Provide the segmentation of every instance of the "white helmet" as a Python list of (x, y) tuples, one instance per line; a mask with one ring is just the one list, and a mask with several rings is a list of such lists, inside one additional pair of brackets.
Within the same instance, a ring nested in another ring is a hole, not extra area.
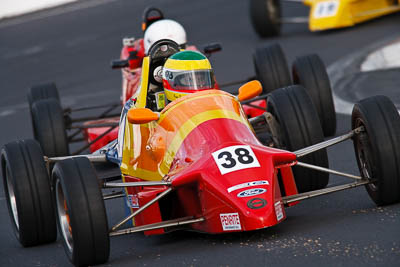
[(167, 19), (163, 19), (155, 22), (150, 25), (146, 30), (144, 36), (144, 42), (145, 54), (147, 55), (148, 51), (153, 44), (159, 40), (164, 39), (169, 39), (174, 41), (181, 46), (185, 45), (187, 41), (186, 37), (186, 33), (182, 25), (177, 22), (173, 20)]

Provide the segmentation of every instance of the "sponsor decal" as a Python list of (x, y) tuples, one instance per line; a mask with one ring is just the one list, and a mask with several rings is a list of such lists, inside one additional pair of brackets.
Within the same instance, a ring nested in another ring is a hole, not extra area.
[(129, 194), (126, 199), (128, 207), (133, 208), (139, 208), (139, 202), (138, 198), (136, 194), (134, 195)]
[(283, 214), (281, 202), (279, 201), (274, 204), (275, 208), (275, 210), (277, 221), (279, 221), (283, 218)]
[(247, 206), (252, 209), (259, 209), (265, 207), (267, 205), (267, 201), (265, 199), (259, 198), (254, 198), (252, 199), (247, 202)]
[(264, 185), (269, 185), (269, 182), (265, 180), (260, 180), (262, 181), (256, 181), (248, 182), (233, 186), (227, 189), (227, 190), (229, 193), (238, 189), (244, 188), (247, 187), (257, 186)]
[(268, 190), (261, 188), (252, 188), (254, 189), (249, 189), (241, 192), (237, 194), (237, 197), (248, 197), (262, 194), (266, 192)]
[(212, 153), (212, 155), (222, 175), (235, 171), (241, 170), (246, 168), (261, 167), (253, 151), (250, 146), (246, 145), (237, 145), (235, 146), (229, 146)]
[(241, 229), (240, 219), (238, 213), (223, 213), (225, 214), (220, 214), (221, 224), (224, 231), (238, 230), (242, 230)]

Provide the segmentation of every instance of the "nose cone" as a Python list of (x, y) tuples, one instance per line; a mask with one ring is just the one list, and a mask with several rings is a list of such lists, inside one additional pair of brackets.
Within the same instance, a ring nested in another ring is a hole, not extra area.
[[(278, 170), (276, 166), (293, 162), (296, 158), (295, 154), (285, 151), (259, 146), (251, 146), (251, 152), (247, 146), (248, 153), (240, 153), (235, 144), (228, 147), (237, 150), (239, 159), (242, 155), (242, 161), (250, 162), (250, 158), (255, 160), (241, 168), (232, 168), (229, 172), (219, 166), (223, 164), (227, 167), (231, 167), (228, 156), (221, 157), (226, 161), (217, 161), (221, 158), (214, 153), (227, 151), (226, 145), (222, 150), (217, 150), (207, 157), (203, 157), (201, 161), (194, 163), (172, 181), (172, 186), (176, 188), (183, 187), (195, 187), (201, 214), (195, 214), (205, 218), (204, 222), (192, 225), (194, 229), (210, 233), (221, 233), (233, 231), (246, 231), (259, 229), (275, 225), (286, 218), (277, 177)], [(182, 195), (181, 202), (187, 203), (187, 196)], [(189, 203), (184, 210), (190, 210)]]
[(246, 231), (259, 229), (275, 225), (280, 222), (286, 217), (283, 205), (281, 199), (281, 195), (277, 175), (276, 163), (286, 163), (294, 159), (292, 153), (277, 150), (270, 153), (259, 153), (258, 148), (253, 148), (260, 163), (260, 167), (250, 168), (228, 173), (222, 175), (218, 168), (213, 168), (211, 162), (206, 166), (198, 177), (200, 204), (202, 208), (203, 215), (206, 219), (201, 230), (206, 232), (217, 233), (236, 231)]

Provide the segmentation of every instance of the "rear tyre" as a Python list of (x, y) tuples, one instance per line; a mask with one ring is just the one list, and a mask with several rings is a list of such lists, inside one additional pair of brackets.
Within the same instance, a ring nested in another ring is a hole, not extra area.
[(32, 107), (33, 103), (40, 100), (52, 98), (59, 102), (60, 102), (60, 99), (57, 87), (56, 87), (55, 83), (46, 83), (44, 84), (36, 85), (31, 87), (28, 92), (27, 96), (31, 118), (33, 130), (34, 138), (37, 139), (35, 125), (33, 122)]
[(39, 100), (47, 99), (52, 98), (59, 102), (60, 102), (60, 99), (57, 87), (56, 87), (55, 83), (46, 83), (44, 84), (36, 85), (31, 87), (28, 92), (27, 99), (28, 97), (28, 101), (30, 108), (33, 104), (33, 103)]
[(359, 102), (354, 106), (352, 114), (352, 129), (362, 126), (366, 129), (359, 134), (355, 135), (353, 139), (358, 166), (362, 177), (366, 179), (376, 179), (376, 182), (366, 185), (366, 190), (374, 202), (378, 205), (387, 205), (400, 201), (400, 116), (394, 104), (386, 96), (373, 96)]
[(45, 99), (34, 102), (32, 109), (32, 121), (34, 126), (35, 136), (37, 140), (40, 144), (43, 150), (44, 155), (51, 157), (64, 156), (69, 155), (69, 150), (66, 131), (65, 127), (63, 111), (61, 107), (59, 102), (54, 99)]
[(325, 136), (334, 136), (336, 129), (336, 116), (330, 83), (330, 81), (324, 64), (317, 54), (297, 57), (293, 64), (292, 70), (293, 78), (293, 82), (296, 84), (300, 84), (305, 87), (306, 90), (309, 94), (316, 108), (323, 130)]
[[(293, 85), (288, 87), (275, 90), (268, 96), (267, 103), (267, 110), (274, 116), (280, 126), (282, 148), (290, 151), (294, 151), (323, 141), (323, 135), (321, 126), (318, 119), (317, 114), (310, 98), (303, 87), (299, 85)], [(329, 174), (297, 166), (293, 166), (293, 170), (297, 188), (300, 193), (325, 188), (329, 181)], [(327, 153), (326, 149), (323, 149), (300, 158), (300, 162), (316, 165), (327, 168), (329, 167)]]
[(290, 76), (290, 72), (288, 66), (285, 56), (279, 44), (273, 44), (264, 47), (258, 48), (253, 56), (253, 60), (257, 77), (260, 81), (263, 87), (263, 94), (269, 93), (278, 88), (288, 86), (292, 84)]
[(84, 157), (72, 158), (57, 163), (52, 171), (53, 191), (56, 207), (57, 225), (62, 236), (62, 240), (67, 256), (72, 263), (77, 266), (86, 266), (104, 263), (108, 260), (109, 254), (109, 238), (107, 218), (103, 199), (96, 172), (88, 159)]
[(252, 24), (255, 30), (260, 37), (269, 37), (276, 36), (280, 34), (281, 26), (280, 20), (281, 16), (281, 9), (279, 0), (250, 0), (250, 15)]
[(4, 187), (7, 205), (15, 235), (21, 244), (25, 247), (53, 242), (57, 239), (56, 218), (55, 220), (50, 184), (49, 179), (42, 152), (38, 143), (33, 140), (21, 140), (6, 144), (1, 151), (1, 162)]

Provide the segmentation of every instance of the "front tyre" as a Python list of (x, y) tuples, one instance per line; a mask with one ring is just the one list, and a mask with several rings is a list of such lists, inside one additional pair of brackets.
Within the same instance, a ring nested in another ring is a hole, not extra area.
[[(282, 148), (290, 151), (294, 151), (323, 141), (323, 134), (321, 126), (319, 122), (315, 108), (309, 96), (301, 85), (293, 85), (288, 87), (278, 89), (274, 91), (268, 96), (267, 103), (267, 109), (276, 119), (280, 127), (280, 141), (284, 144)], [(329, 181), (329, 173), (321, 172), (298, 166), (293, 166), (294, 177), (296, 182), (297, 188), (300, 193), (325, 188)], [(323, 167), (329, 168), (328, 158), (326, 149), (322, 149), (300, 158), (299, 161), (306, 163)]]
[(57, 163), (52, 171), (53, 191), (56, 207), (57, 225), (62, 236), (62, 240), (67, 256), (72, 263), (77, 266), (84, 266), (104, 263), (108, 260), (109, 254), (109, 238), (107, 218), (103, 199), (96, 172), (88, 159), (84, 157), (72, 158)]
[(374, 96), (363, 100), (355, 104), (352, 114), (352, 129), (360, 127), (364, 127), (364, 131), (354, 136), (353, 140), (358, 166), (362, 177), (370, 180), (375, 179), (373, 183), (366, 185), (366, 189), (372, 200), (378, 205), (386, 205), (399, 202), (400, 200), (400, 117), (396, 108), (389, 98), (382, 96)]

